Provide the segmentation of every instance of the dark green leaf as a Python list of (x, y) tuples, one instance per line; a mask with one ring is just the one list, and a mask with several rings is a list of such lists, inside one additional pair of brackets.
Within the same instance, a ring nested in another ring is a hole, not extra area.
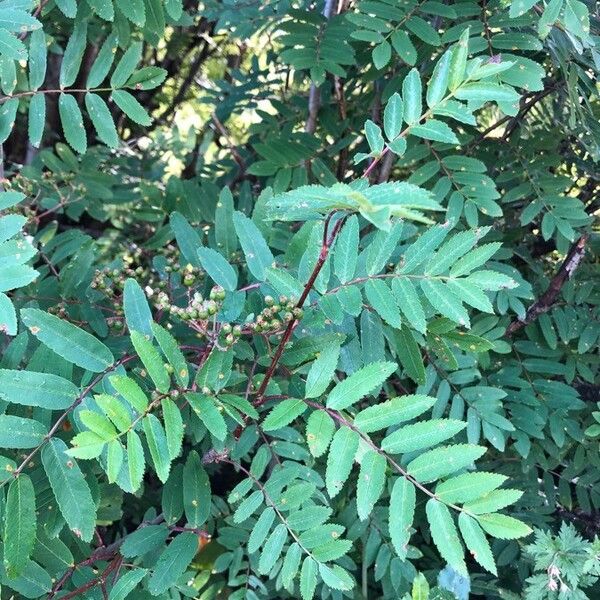
[(141, 333), (137, 331), (130, 331), (131, 342), (158, 391), (164, 393), (168, 392), (170, 385), (170, 376), (158, 351), (146, 337)]
[(169, 456), (166, 434), (163, 427), (157, 417), (153, 414), (148, 414), (142, 421), (144, 432), (156, 474), (162, 483), (167, 482), (171, 464), (171, 460)]
[(123, 307), (128, 328), (132, 331), (136, 331), (144, 335), (148, 339), (153, 338), (153, 332), (152, 323), (153, 325), (152, 315), (145, 293), (135, 279), (129, 278), (125, 282), (123, 297)]
[(72, 35), (70, 36), (62, 59), (59, 80), (60, 89), (63, 89), (73, 85), (78, 75), (87, 42), (87, 31), (88, 21), (85, 19), (80, 19), (75, 24)]
[(124, 86), (133, 73), (137, 65), (141, 59), (142, 51), (142, 42), (135, 42), (129, 46), (117, 64), (110, 79), (110, 84), (112, 88), (120, 88)]
[(88, 92), (85, 96), (85, 103), (88, 113), (93, 124), (99, 139), (110, 147), (114, 148), (118, 147), (119, 141), (118, 134), (112, 116), (108, 107), (103, 99), (99, 95)]
[(53, 374), (0, 369), (0, 395), (8, 402), (30, 406), (37, 406), (51, 410), (65, 409), (72, 405), (80, 393), (78, 388), (68, 380)]
[(20, 576), (26, 569), (34, 546), (36, 529), (37, 525), (35, 491), (31, 480), (27, 475), (21, 474), (11, 482), (8, 491), (4, 513), (3, 539), (4, 543), (4, 565), (8, 577), (12, 579)]
[(32, 96), (29, 106), (28, 131), (29, 142), (35, 147), (39, 147), (44, 131), (46, 116), (46, 103), (45, 96), (43, 93), (39, 93)]
[(111, 95), (111, 97), (117, 105), (131, 120), (140, 125), (147, 126), (151, 124), (152, 120), (143, 106), (128, 92), (124, 90), (114, 90)]
[(184, 572), (191, 562), (198, 550), (198, 537), (193, 533), (187, 531), (176, 536), (162, 553), (159, 558), (155, 566), (154, 571), (149, 581), (149, 589), (151, 594), (155, 596), (162, 594), (170, 588)]
[(113, 63), (118, 43), (118, 39), (116, 33), (111, 33), (106, 39), (102, 45), (90, 70), (87, 78), (86, 85), (87, 89), (99, 87), (105, 79)]
[(260, 282), (266, 279), (265, 269), (274, 265), (274, 258), (272, 253), (259, 230), (252, 220), (239, 211), (233, 212), (233, 221), (236, 233), (239, 239), (246, 258), (248, 269)]
[(183, 496), (184, 508), (187, 521), (190, 527), (199, 527), (203, 525), (210, 515), (211, 503), (211, 491), (210, 482), (207, 474), (202, 465), (201, 460), (197, 452), (193, 451), (189, 454), (185, 464), (183, 474)]
[(87, 138), (81, 111), (74, 96), (69, 94), (61, 93), (59, 99), (59, 112), (62, 126), (65, 138), (71, 147), (78, 152), (82, 154), (86, 152), (87, 148)]
[(91, 494), (90, 488), (74, 458), (70, 457), (67, 453), (67, 445), (61, 440), (53, 437), (44, 447), (42, 451), (42, 462), (60, 511), (69, 527), (76, 536), (87, 542), (92, 539), (96, 520), (96, 507)]
[(104, 371), (114, 363), (114, 357), (106, 346), (90, 334), (76, 326), (55, 316), (44, 312), (38, 309), (29, 308), (21, 310), (21, 318), (31, 333), (52, 350), (64, 359), (85, 369), (95, 372)]
[(234, 291), (237, 286), (237, 275), (234, 269), (224, 257), (218, 252), (210, 248), (200, 247), (197, 251), (198, 256), (203, 267), (216, 284), (228, 291)]
[(328, 396), (327, 403), (327, 407), (332, 409), (339, 410), (346, 408), (371, 393), (381, 385), (398, 367), (395, 363), (382, 361), (373, 363), (364, 367), (336, 385)]

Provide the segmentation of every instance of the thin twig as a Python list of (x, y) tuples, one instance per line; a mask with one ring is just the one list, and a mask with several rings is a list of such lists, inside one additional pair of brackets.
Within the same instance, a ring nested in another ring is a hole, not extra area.
[[(305, 127), (305, 132), (313, 134), (316, 129), (318, 112), (321, 104), (320, 88), (315, 83), (311, 83), (308, 100), (308, 115)], [(326, 20), (330, 19), (333, 13), (335, 2), (334, 0), (326, 0), (324, 8), (322, 13)]]
[(510, 336), (527, 325), (534, 321), (542, 314), (550, 310), (557, 298), (564, 284), (571, 278), (578, 267), (585, 254), (585, 248), (588, 237), (587, 233), (579, 238), (571, 247), (564, 261), (550, 283), (547, 290), (530, 306), (522, 320), (518, 319), (509, 324), (504, 335)]
[(557, 89), (557, 84), (555, 81), (545, 89), (527, 96), (531, 100), (523, 105), (515, 116), (507, 115), (497, 121), (484, 130), (477, 138), (469, 143), (466, 148), (467, 153), (471, 152), (476, 147), (484, 141), (490, 133), (509, 121), (515, 123), (519, 122), (532, 108), (544, 98)]
[[(337, 211), (333, 210), (325, 220), (323, 241), (318, 259), (312, 272), (295, 307), (297, 309), (302, 308), (319, 274), (327, 259), (331, 247), (345, 220), (344, 216), (336, 222), (330, 235), (328, 235), (329, 224), (334, 215)], [(275, 352), (270, 364), (258, 390), (257, 395), (253, 403), (255, 407), (260, 406), (265, 403), (264, 393), (282, 355), (286, 345), (299, 321), (297, 318), (293, 318), (289, 323)]]

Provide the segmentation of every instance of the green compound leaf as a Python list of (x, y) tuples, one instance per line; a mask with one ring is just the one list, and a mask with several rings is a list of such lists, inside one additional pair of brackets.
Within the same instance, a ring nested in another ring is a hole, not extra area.
[(341, 283), (345, 283), (351, 280), (355, 273), (358, 256), (359, 236), (359, 224), (357, 215), (352, 215), (347, 221), (343, 227), (337, 239), (334, 249), (333, 261), (335, 273)]
[(396, 297), (399, 306), (409, 325), (419, 332), (424, 334), (426, 331), (426, 319), (422, 304), (419, 298), (414, 284), (408, 278), (396, 278), (392, 280), (392, 291)]
[(493, 555), (489, 544), (482, 529), (475, 519), (464, 512), (461, 512), (458, 517), (458, 523), (461, 534), (467, 548), (475, 560), (482, 566), (493, 574), (497, 576), (497, 570)]
[(93, 372), (101, 372), (109, 368), (114, 362), (114, 357), (108, 348), (93, 336), (80, 328), (55, 316), (33, 308), (21, 309), (21, 318), (30, 332), (49, 348), (66, 360), (76, 365)]
[(135, 568), (121, 575), (110, 591), (109, 600), (123, 600), (131, 593), (147, 574), (149, 570), (142, 568)]
[(185, 532), (176, 536), (162, 553), (159, 558), (155, 566), (154, 571), (149, 581), (149, 589), (151, 594), (155, 596), (161, 595), (171, 587), (185, 571), (193, 559), (198, 549), (198, 539), (195, 533)]
[(8, 490), (4, 512), (4, 526), (3, 530), (4, 552), (4, 566), (9, 579), (18, 577), (26, 570), (35, 542), (35, 534), (37, 525), (35, 491), (31, 480), (27, 475), (21, 474), (11, 482)]
[(163, 544), (169, 535), (169, 530), (165, 524), (160, 524), (156, 525), (150, 525), (137, 529), (126, 537), (119, 551), (124, 557), (129, 558), (140, 556), (157, 548)]
[(479, 515), (476, 520), (486, 532), (493, 537), (501, 539), (516, 539), (530, 535), (532, 532), (531, 528), (524, 523), (510, 516), (501, 514), (489, 514)]
[(169, 458), (174, 459), (180, 454), (181, 450), (184, 433), (184, 425), (179, 407), (169, 398), (163, 398), (161, 402), (161, 406), (168, 449), (169, 449)]
[(88, 113), (93, 124), (99, 139), (108, 146), (114, 148), (118, 147), (119, 143), (119, 137), (110, 111), (106, 103), (99, 95), (87, 92), (85, 96), (85, 103)]
[(65, 138), (71, 147), (79, 153), (84, 154), (87, 149), (87, 139), (81, 111), (73, 95), (62, 93), (59, 98), (59, 112)]
[(110, 84), (112, 88), (120, 88), (124, 86), (129, 78), (133, 73), (137, 65), (141, 59), (143, 45), (142, 42), (135, 42), (129, 46), (117, 64), (110, 79)]
[(148, 126), (152, 123), (152, 119), (144, 107), (128, 92), (124, 90), (114, 90), (111, 95), (111, 97), (115, 103), (131, 120), (140, 125), (144, 126)]
[(203, 525), (209, 517), (211, 508), (211, 489), (208, 475), (202, 466), (201, 459), (197, 452), (193, 451), (188, 455), (183, 472), (183, 503), (186, 518), (190, 527), (199, 527)]
[(197, 251), (202, 266), (217, 285), (228, 291), (234, 291), (237, 286), (237, 275), (234, 269), (220, 253), (210, 248), (200, 247)]
[(300, 579), (300, 591), (302, 600), (312, 600), (314, 596), (317, 583), (317, 579), (318, 563), (308, 555), (304, 560), (302, 565)]
[(431, 447), (440, 443), (452, 437), (465, 428), (468, 425), (463, 421), (448, 419), (433, 419), (433, 420), (416, 423), (403, 427), (395, 431), (383, 439), (381, 443), (381, 448), (385, 451), (393, 454), (397, 454), (416, 451)]
[(44, 131), (46, 116), (46, 101), (44, 93), (39, 93), (32, 96), (29, 106), (28, 121), (28, 138), (33, 147), (39, 147)]
[(327, 461), (326, 476), (325, 476), (327, 491), (331, 498), (335, 497), (342, 489), (351, 472), (359, 441), (359, 435), (354, 431), (347, 427), (341, 427), (334, 435), (330, 448)]
[(467, 568), (464, 559), (464, 552), (450, 511), (446, 505), (432, 498), (426, 503), (426, 510), (427, 518), (433, 540), (441, 555), (457, 572), (467, 576)]
[(484, 496), (501, 485), (506, 481), (507, 477), (501, 474), (482, 472), (473, 472), (459, 475), (438, 484), (436, 488), (436, 496), (441, 500), (447, 503), (463, 503), (478, 499)]
[(48, 431), (46, 427), (40, 422), (33, 419), (26, 418), (9, 415), (0, 415), (0, 447), (6, 449), (20, 449), (33, 448), (41, 444)]
[(340, 345), (334, 343), (324, 347), (322, 351), (318, 354), (316, 359), (313, 363), (307, 376), (305, 390), (305, 398), (316, 398), (322, 395), (332, 381), (339, 358), (340, 352)]
[(0, 331), (4, 331), (7, 335), (12, 336), (17, 335), (18, 326), (15, 308), (12, 302), (6, 294), (0, 292)]
[(12, 60), (23, 60), (27, 58), (27, 49), (21, 40), (14, 36), (4, 29), (0, 30), (0, 54)]
[(80, 69), (87, 42), (87, 32), (88, 22), (85, 18), (76, 22), (72, 34), (69, 38), (61, 63), (61, 68), (59, 78), (59, 84), (61, 89), (72, 86), (76, 79)]
[(66, 409), (74, 403), (79, 394), (79, 389), (68, 380), (58, 376), (46, 373), (38, 373), (30, 371), (23, 371), (0, 369), (0, 396), (8, 402), (30, 406), (36, 406), (52, 410)]
[(46, 36), (41, 28), (31, 32), (29, 43), (29, 60), (28, 64), (29, 72), (29, 85), (32, 90), (36, 90), (40, 88), (45, 80), (47, 63), (47, 57)]
[(385, 362), (381, 361), (368, 365), (357, 371), (335, 386), (329, 395), (327, 401), (327, 407), (332, 409), (339, 410), (346, 408), (374, 391), (397, 369), (397, 364), (390, 362)]
[(416, 490), (413, 484), (403, 477), (396, 478), (396, 480), (392, 489), (389, 506), (389, 529), (392, 543), (398, 556), (403, 559), (407, 556), (409, 539), (414, 518), (416, 503)]
[(399, 134), (402, 128), (403, 116), (403, 103), (402, 99), (398, 93), (394, 93), (389, 99), (384, 110), (384, 130), (387, 138), (390, 141), (394, 140)]
[(67, 454), (68, 448), (62, 440), (53, 437), (44, 447), (42, 451), (42, 462), (60, 511), (70, 529), (78, 537), (87, 542), (91, 541), (94, 531), (96, 519), (96, 506), (93, 500), (89, 485), (74, 458)]
[(128, 278), (125, 282), (123, 297), (123, 307), (125, 314), (126, 323), (130, 331), (136, 331), (144, 335), (147, 339), (151, 339), (153, 335), (152, 323), (153, 325), (152, 315), (145, 293), (135, 279)]
[(141, 333), (137, 331), (130, 331), (130, 337), (133, 345), (139, 357), (156, 387), (158, 391), (164, 393), (168, 392), (170, 385), (170, 376), (158, 351), (146, 337)]
[(86, 0), (89, 5), (96, 14), (101, 18), (107, 21), (113, 21), (114, 17), (114, 8), (111, 0)]
[(143, 0), (116, 0), (116, 4), (119, 9), (125, 16), (131, 22), (139, 27), (143, 27), (146, 21), (146, 12)]
[(446, 51), (438, 61), (435, 66), (431, 78), (428, 83), (426, 97), (428, 107), (433, 107), (442, 101), (446, 94), (450, 77), (450, 67), (452, 55), (451, 51)]
[(136, 432), (130, 429), (127, 434), (128, 477), (130, 485), (132, 490), (135, 491), (139, 489), (143, 479), (145, 468), (145, 460), (143, 447), (140, 438)]
[(471, 464), (485, 453), (486, 448), (481, 446), (465, 444), (459, 444), (451, 446), (446, 446), (434, 449), (424, 453), (410, 462), (407, 467), (408, 473), (420, 482), (425, 483), (433, 481), (457, 471)]
[(287, 527), (281, 522), (271, 533), (264, 544), (259, 560), (258, 568), (258, 572), (262, 574), (268, 573), (279, 558), (288, 535)]
[(289, 424), (299, 416), (304, 413), (307, 407), (304, 401), (300, 399), (287, 399), (277, 403), (277, 404), (269, 413), (263, 422), (262, 427), (264, 431), (271, 431), (279, 429)]
[(266, 268), (273, 266), (274, 262), (274, 257), (258, 227), (254, 223), (254, 222), (239, 211), (233, 212), (233, 223), (247, 262), (248, 270), (260, 281), (265, 281), (266, 277)]
[(173, 367), (175, 378), (182, 387), (187, 387), (189, 380), (189, 371), (187, 363), (184, 356), (179, 347), (174, 337), (165, 329), (156, 323), (152, 322), (151, 327), (153, 334), (168, 362)]
[(315, 458), (324, 455), (328, 448), (335, 431), (335, 422), (325, 411), (317, 410), (312, 412), (307, 421), (306, 432), (306, 438), (309, 450)]
[(248, 552), (251, 554), (257, 551), (263, 543), (267, 536), (275, 519), (275, 510), (271, 507), (267, 507), (257, 520), (250, 534), (248, 541)]
[(412, 69), (405, 78), (402, 85), (402, 98), (404, 102), (404, 107), (403, 118), (407, 125), (413, 125), (417, 123), (421, 117), (422, 111), (422, 85), (420, 76), (417, 69)]
[(108, 378), (114, 388), (137, 412), (141, 414), (145, 412), (148, 406), (148, 399), (144, 392), (134, 380), (125, 376), (119, 375), (114, 375)]
[(87, 78), (86, 85), (87, 89), (95, 88), (101, 85), (108, 74), (113, 63), (118, 45), (118, 38), (116, 33), (112, 33), (104, 41), (92, 65)]
[(335, 565), (329, 566), (319, 562), (319, 573), (325, 584), (329, 587), (336, 590), (349, 591), (354, 587), (354, 582), (348, 572), (339, 565)]
[(159, 419), (153, 414), (148, 414), (142, 421), (143, 428), (155, 471), (161, 482), (165, 483), (168, 479), (171, 463), (165, 431)]
[(227, 433), (227, 425), (222, 413), (219, 410), (213, 398), (199, 393), (187, 393), (186, 398), (189, 402), (192, 409), (204, 424), (213, 437), (220, 440), (225, 440)]
[(377, 452), (371, 450), (363, 455), (359, 475), (357, 489), (357, 509), (358, 515), (361, 520), (365, 520), (371, 513), (377, 501), (382, 494), (386, 479), (386, 472), (387, 462), (385, 457)]
[(436, 402), (436, 398), (423, 395), (407, 395), (390, 400), (376, 405), (370, 406), (359, 412), (356, 416), (354, 422), (355, 427), (365, 433), (376, 431), (410, 420), (420, 415), (433, 406)]

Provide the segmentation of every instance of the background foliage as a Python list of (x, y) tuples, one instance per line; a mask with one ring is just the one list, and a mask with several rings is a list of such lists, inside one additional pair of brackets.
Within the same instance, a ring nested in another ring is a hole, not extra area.
[(136, 0), (0, 0), (0, 137), (3, 176), (0, 197), (0, 485), (2, 598), (246, 598), (579, 599), (599, 597), (600, 452), (598, 231), (600, 134), (598, 5), (577, 0), (460, 2), (369, 0), (335, 2)]

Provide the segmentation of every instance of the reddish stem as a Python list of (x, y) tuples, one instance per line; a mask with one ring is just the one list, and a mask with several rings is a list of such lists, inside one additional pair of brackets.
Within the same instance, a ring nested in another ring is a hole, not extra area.
[(390, 148), (386, 146), (383, 150), (380, 155), (373, 159), (363, 173), (362, 178), (368, 178), (374, 168), (378, 165), (382, 158), (386, 155)]
[[(325, 263), (332, 245), (336, 237), (345, 221), (345, 217), (336, 222), (329, 236), (328, 233), (330, 222), (336, 211), (334, 209), (326, 218), (324, 229), (323, 241), (318, 259), (312, 272), (295, 307), (296, 308), (302, 308), (317, 278)], [(285, 330), (281, 340), (279, 344), (258, 390), (256, 398), (252, 404), (256, 407), (261, 406), (265, 401), (264, 393), (273, 375), (287, 343), (290, 339), (293, 332), (299, 321), (298, 319), (292, 319)]]

